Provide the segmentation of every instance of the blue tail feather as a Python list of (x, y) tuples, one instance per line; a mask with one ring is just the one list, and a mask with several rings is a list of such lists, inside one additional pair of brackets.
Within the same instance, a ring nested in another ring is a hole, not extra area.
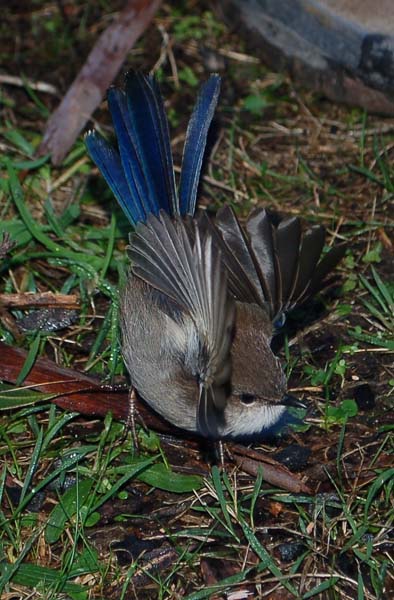
[(129, 73), (126, 78), (126, 90), (127, 104), (134, 145), (142, 167), (149, 190), (150, 204), (150, 212), (157, 214), (159, 210), (163, 209), (171, 215), (178, 214), (178, 204), (175, 186), (173, 163), (168, 124), (161, 95), (153, 75), (146, 76), (139, 73)]
[(125, 92), (114, 88), (108, 91), (108, 102), (114, 126), (119, 152), (114, 148), (101, 136), (93, 131), (86, 135), (86, 144), (90, 155), (99, 168), (132, 225), (145, 221), (150, 213), (157, 215), (162, 209), (171, 216), (178, 214), (184, 215), (194, 215), (199, 180), (208, 131), (215, 109), (219, 92), (220, 77), (214, 74), (202, 87), (188, 127), (184, 150), (180, 181), (180, 203), (177, 196), (168, 124), (161, 95), (155, 77), (130, 72), (126, 77)]
[(85, 141), (89, 154), (101, 172), (124, 212), (127, 217), (134, 226), (144, 218), (138, 218), (135, 210), (131, 211), (130, 207), (134, 206), (134, 199), (130, 191), (124, 172), (119, 154), (112, 145), (107, 142), (102, 136), (95, 131), (91, 131), (85, 136)]
[(108, 92), (108, 102), (114, 127), (120, 155), (121, 161), (130, 192), (131, 202), (128, 210), (134, 215), (133, 222), (145, 221), (150, 212), (154, 212), (155, 206), (152, 202), (148, 183), (145, 177), (140, 159), (135, 151), (134, 138), (130, 125), (130, 121), (127, 106), (127, 100), (124, 92), (115, 88), (111, 88)]
[(197, 101), (188, 125), (183, 155), (179, 191), (180, 213), (183, 215), (187, 214), (192, 215), (195, 213), (197, 194), (203, 158), (205, 150), (208, 132), (215, 110), (220, 90), (220, 76), (214, 73), (201, 88)]

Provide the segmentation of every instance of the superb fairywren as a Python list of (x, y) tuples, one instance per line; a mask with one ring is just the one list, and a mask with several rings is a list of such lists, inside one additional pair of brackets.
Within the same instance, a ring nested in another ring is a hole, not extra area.
[(343, 247), (337, 246), (321, 258), (325, 237), (324, 227), (314, 226), (303, 232), (298, 217), (282, 219), (260, 207), (249, 216), (244, 230), (230, 205), (223, 206), (213, 221), (205, 212), (195, 213), (198, 187), (208, 131), (219, 95), (220, 78), (215, 74), (202, 86), (186, 134), (179, 185), (176, 185), (167, 119), (157, 82), (153, 76), (131, 73), (126, 76), (125, 90), (113, 88), (108, 91), (108, 102), (114, 125), (118, 148), (113, 148), (98, 132), (89, 132), (86, 137), (87, 148), (134, 228), (128, 249), (131, 265), (127, 283), (121, 294), (121, 321), (123, 354), (132, 385), (139, 394), (154, 410), (178, 427), (215, 439), (231, 436), (255, 434), (277, 422), (288, 404), (296, 401), (286, 393), (286, 379), (279, 361), (270, 348), (276, 325), (285, 313), (319, 288), (325, 276), (343, 255)]

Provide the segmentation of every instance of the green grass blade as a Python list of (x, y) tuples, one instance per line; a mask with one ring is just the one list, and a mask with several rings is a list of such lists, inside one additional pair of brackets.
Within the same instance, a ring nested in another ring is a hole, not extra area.
[(230, 515), (228, 511), (226, 499), (224, 495), (224, 491), (222, 483), (220, 471), (215, 464), (212, 468), (212, 479), (213, 483), (221, 509), (223, 515), (229, 531), (234, 537), (236, 537)]
[(42, 426), (39, 430), (35, 445), (25, 477), (24, 482), (21, 493), (20, 499), (20, 503), (23, 503), (23, 501), (29, 488), (31, 485), (33, 477), (37, 469), (42, 450), (43, 438), (43, 431)]
[(108, 492), (101, 497), (91, 508), (91, 512), (95, 512), (98, 508), (116, 494), (118, 490), (122, 487), (131, 479), (138, 476), (142, 471), (149, 467), (152, 463), (158, 459), (158, 456), (154, 456), (148, 459), (140, 459), (133, 465), (129, 465), (128, 472), (115, 483)]
[(138, 479), (151, 486), (166, 491), (179, 494), (192, 492), (203, 487), (203, 481), (202, 477), (195, 475), (189, 475), (175, 472), (167, 468), (162, 462), (151, 466), (138, 475)]
[(394, 309), (394, 294), (391, 294), (388, 288), (382, 280), (379, 275), (375, 268), (371, 265), (371, 270), (376, 283), (380, 292), (381, 296), (385, 299), (387, 306), (393, 315)]
[[(63, 573), (57, 570), (30, 563), (20, 563), (15, 571), (11, 568), (14, 566), (9, 563), (4, 563), (0, 565), (0, 572), (3, 578), (17, 585), (22, 585), (33, 590), (38, 587), (41, 586), (48, 591), (53, 588), (62, 593), (67, 594), (73, 598), (78, 598), (82, 600), (83, 596), (87, 598), (87, 592), (85, 588), (78, 584), (67, 582)], [(12, 572), (11, 576), (8, 575)], [(83, 592), (84, 596), (81, 595)]]
[(104, 258), (102, 267), (100, 275), (101, 279), (104, 280), (111, 261), (112, 256), (114, 247), (115, 240), (116, 226), (116, 218), (114, 212), (111, 216), (111, 220), (108, 239), (106, 251), (106, 254)]
[(10, 191), (15, 204), (23, 221), (33, 237), (40, 243), (57, 257), (67, 258), (69, 261), (73, 261), (80, 264), (86, 268), (88, 262), (95, 270), (99, 270), (102, 266), (102, 258), (91, 254), (74, 252), (69, 250), (63, 246), (56, 243), (44, 233), (42, 229), (35, 222), (30, 213), (24, 200), (23, 192), (15, 172), (9, 164), (8, 168)]
[(318, 595), (330, 589), (335, 586), (339, 579), (339, 577), (335, 576), (331, 576), (328, 580), (324, 581), (311, 590), (306, 593), (302, 596), (302, 600), (308, 600), (308, 599)]
[(362, 302), (371, 314), (373, 316), (388, 330), (390, 330), (392, 327), (389, 322), (383, 315), (381, 311), (379, 310), (370, 302), (368, 300), (362, 299)]
[(259, 465), (255, 482), (251, 499), (250, 506), (250, 514), (251, 524), (254, 528), (254, 512), (257, 501), (260, 495), (261, 488), (263, 480), (263, 469), (261, 465)]
[(364, 511), (364, 523), (367, 524), (368, 522), (370, 508), (373, 501), (375, 497), (384, 484), (394, 478), (394, 468), (391, 468), (379, 474), (375, 480), (369, 488), (365, 504)]
[(55, 469), (35, 486), (34, 490), (27, 494), (24, 499), (13, 513), (13, 518), (16, 518), (31, 501), (38, 492), (59, 476), (64, 474), (65, 472), (73, 467), (84, 458), (87, 454), (96, 450), (96, 446), (92, 445), (87, 446), (83, 446), (76, 448), (72, 448), (62, 459), (62, 463), (59, 467)]
[(287, 590), (297, 597), (297, 592), (293, 586), (282, 573), (269, 553), (262, 545), (253, 532), (249, 527), (246, 522), (242, 519), (240, 523), (246, 538), (255, 554), (260, 558), (261, 562), (259, 566), (259, 571), (266, 568), (271, 572), (273, 576), (277, 578)]
[(387, 312), (387, 306), (384, 300), (376, 288), (374, 288), (364, 276), (360, 274), (360, 279), (365, 288), (369, 291), (374, 298), (379, 304), (384, 312)]
[(41, 339), (41, 333), (39, 332), (35, 337), (32, 343), (29, 348), (29, 350), (24, 363), (18, 376), (16, 381), (16, 385), (20, 386), (27, 376), (31, 370), (34, 364), (36, 359), (39, 352), (40, 345)]
[(56, 397), (59, 393), (46, 394), (26, 388), (15, 388), (14, 386), (6, 384), (0, 384), (0, 411), (20, 408), (31, 405), (46, 402)]
[(87, 479), (79, 481), (65, 492), (59, 499), (58, 503), (52, 511), (48, 519), (45, 531), (45, 538), (48, 543), (52, 544), (58, 541), (64, 530), (66, 525), (86, 503), (88, 499), (94, 483), (92, 479)]
[(386, 339), (375, 336), (357, 331), (351, 330), (353, 331), (349, 331), (349, 335), (357, 340), (364, 341), (372, 345), (379, 347), (385, 348), (389, 350), (394, 350), (394, 340)]
[(218, 593), (224, 593), (228, 589), (232, 589), (235, 585), (246, 581), (247, 577), (252, 570), (252, 568), (249, 568), (242, 571), (220, 581), (216, 584), (208, 587), (206, 587), (202, 590), (193, 593), (185, 597), (185, 600), (202, 600), (206, 598), (216, 598)]

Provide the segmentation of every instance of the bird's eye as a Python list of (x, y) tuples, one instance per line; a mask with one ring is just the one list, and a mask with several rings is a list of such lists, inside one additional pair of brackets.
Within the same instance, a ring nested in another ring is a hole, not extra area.
[(245, 394), (241, 394), (240, 399), (242, 403), (246, 405), (250, 405), (254, 403), (256, 399), (256, 396), (252, 394), (244, 393)]

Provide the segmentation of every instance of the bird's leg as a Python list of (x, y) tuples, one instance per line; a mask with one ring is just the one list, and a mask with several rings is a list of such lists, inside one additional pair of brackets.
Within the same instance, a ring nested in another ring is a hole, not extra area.
[(130, 429), (132, 437), (134, 447), (138, 452), (139, 447), (137, 434), (136, 429), (136, 394), (135, 390), (132, 386), (129, 388), (128, 403), (128, 413), (126, 423), (126, 431)]
[[(127, 418), (125, 424), (125, 436), (130, 429), (131, 433), (134, 447), (138, 451), (138, 439), (136, 431), (136, 415), (137, 417), (136, 402), (137, 397), (136, 394), (135, 389), (127, 384), (114, 384), (110, 385), (104, 384), (99, 387), (103, 390), (107, 390), (113, 392), (123, 392), (128, 391), (128, 409)], [(142, 422), (143, 427), (146, 429), (144, 422), (142, 420), (140, 415), (138, 415)]]
[(224, 445), (222, 440), (216, 440), (214, 443), (214, 450), (215, 460), (218, 464), (219, 463), (221, 468), (224, 469)]

